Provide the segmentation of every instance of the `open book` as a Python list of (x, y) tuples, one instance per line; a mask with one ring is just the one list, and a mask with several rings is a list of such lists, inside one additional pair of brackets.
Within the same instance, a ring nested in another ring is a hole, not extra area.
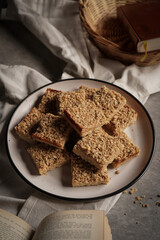
[(80, 240), (111, 240), (112, 238), (111, 231), (106, 217), (103, 210), (70, 210), (59, 212), (54, 213), (49, 215), (42, 220), (35, 231), (30, 225), (20, 218), (12, 214), (7, 211), (0, 209), (0, 239), (4, 239), (6, 240), (10, 239), (27, 240), (71, 240), (75, 239)]

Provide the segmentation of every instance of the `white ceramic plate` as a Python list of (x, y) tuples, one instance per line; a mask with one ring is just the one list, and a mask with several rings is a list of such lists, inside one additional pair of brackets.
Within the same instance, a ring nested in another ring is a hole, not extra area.
[[(136, 182), (143, 174), (147, 168), (153, 155), (155, 143), (155, 135), (152, 121), (144, 106), (129, 93), (122, 89), (114, 85), (97, 80), (87, 79), (71, 79), (50, 84), (40, 88), (33, 92), (20, 103), (14, 112), (10, 120), (7, 131), (7, 138), (6, 136), (8, 154), (11, 162), (17, 172), (24, 180), (37, 189), (52, 196), (56, 196), (61, 198), (78, 200), (93, 199), (112, 196), (126, 189)], [(14, 131), (14, 127), (30, 110), (35, 104), (38, 98), (43, 94), (44, 94), (47, 88), (51, 88), (64, 91), (76, 90), (80, 85), (85, 85), (90, 87), (99, 88), (103, 85), (120, 93), (126, 98), (128, 103), (138, 112), (138, 118), (136, 123), (126, 129), (125, 131), (134, 143), (141, 148), (141, 155), (118, 168), (121, 174), (115, 174), (115, 170), (109, 170), (109, 177), (112, 178), (108, 184), (109, 185), (105, 185), (86, 187), (79, 187), (73, 188), (71, 185), (71, 175), (69, 166), (63, 166), (47, 173), (47, 175), (41, 176), (37, 174), (35, 167), (30, 157), (25, 148), (25, 143), (18, 138)]]

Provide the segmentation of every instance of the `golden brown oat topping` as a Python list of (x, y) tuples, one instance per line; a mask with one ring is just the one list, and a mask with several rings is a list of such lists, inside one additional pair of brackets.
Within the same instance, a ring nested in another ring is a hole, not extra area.
[(37, 129), (35, 133), (32, 134), (33, 139), (37, 140), (38, 141), (43, 142), (56, 147), (61, 148), (63, 149), (66, 142), (68, 140), (71, 129), (69, 125), (65, 119), (61, 116), (56, 116), (52, 114), (48, 113), (44, 115), (44, 116), (41, 120)]
[(71, 108), (67, 110), (64, 111), (67, 120), (78, 133), (82, 136), (84, 136), (91, 132), (95, 129), (101, 127), (105, 122), (105, 117), (102, 111), (98, 108), (96, 106), (91, 100), (86, 100), (77, 107)]
[(112, 162), (118, 155), (122, 150), (124, 148), (123, 144), (120, 143), (120, 141), (119, 137), (113, 137), (107, 134), (106, 132), (97, 130), (93, 133), (85, 137), (78, 141), (76, 145), (74, 146), (73, 151), (76, 154), (86, 161), (100, 169), (105, 165), (106, 166)]
[(108, 123), (116, 112), (120, 110), (126, 103), (126, 99), (120, 94), (112, 90), (109, 90), (107, 87), (103, 86), (100, 90), (93, 94), (93, 100), (98, 107), (103, 110), (107, 121), (106, 123)]
[(61, 93), (57, 95), (57, 102), (58, 114), (63, 115), (64, 111), (65, 110), (73, 107), (77, 107), (78, 105), (84, 101), (85, 101), (85, 92), (83, 91), (79, 93), (77, 92), (72, 91), (68, 92), (61, 92)]
[(107, 168), (103, 168), (102, 170), (97, 169), (97, 168), (81, 159), (80, 157), (74, 154), (72, 154), (71, 157), (71, 162), (72, 180), (72, 186), (76, 187), (77, 186), (89, 186), (103, 184), (107, 184), (109, 180), (108, 177), (108, 173)]
[(137, 146), (133, 144), (131, 140), (127, 135), (126, 133), (122, 132), (121, 132), (119, 136), (120, 140), (120, 141), (124, 146), (123, 150), (121, 152), (118, 156), (118, 157), (115, 158), (111, 165), (111, 167), (117, 168), (115, 167), (122, 165), (120, 164), (126, 163), (126, 162), (134, 157), (138, 156), (140, 152), (140, 150)]
[(39, 123), (39, 122), (43, 116), (43, 114), (36, 109), (38, 108), (33, 107), (29, 113), (15, 126), (15, 130), (19, 137), (26, 141), (31, 143), (34, 142), (31, 135), (36, 129)]
[(47, 145), (42, 143), (38, 143), (36, 144), (31, 146), (27, 148), (27, 150), (31, 157), (38, 170), (39, 174), (46, 174), (47, 172), (48, 171), (53, 169), (57, 167), (60, 167), (66, 163), (69, 162), (70, 158), (69, 155), (66, 150), (59, 149), (52, 146)]
[(107, 129), (108, 129), (113, 133), (111, 134), (116, 134), (123, 130), (130, 125), (136, 122), (137, 118), (138, 115), (136, 111), (127, 104), (125, 104), (119, 111), (115, 113), (110, 122), (106, 125)]

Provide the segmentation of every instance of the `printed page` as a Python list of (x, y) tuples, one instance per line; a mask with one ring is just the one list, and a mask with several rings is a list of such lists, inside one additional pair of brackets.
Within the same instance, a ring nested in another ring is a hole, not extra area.
[(0, 209), (0, 239), (3, 240), (31, 240), (34, 233), (34, 231), (30, 225), (28, 224), (23, 220), (16, 216), (12, 214), (7, 211)]
[(111, 229), (108, 222), (108, 218), (106, 217), (105, 216), (104, 225), (104, 237), (105, 235), (104, 239), (107, 240), (112, 240), (112, 236)]
[(71, 211), (66, 211), (55, 213), (57, 214), (52, 214), (45, 218), (40, 224), (33, 238), (33, 240), (72, 240), (104, 240), (104, 211), (94, 210), (69, 210)]

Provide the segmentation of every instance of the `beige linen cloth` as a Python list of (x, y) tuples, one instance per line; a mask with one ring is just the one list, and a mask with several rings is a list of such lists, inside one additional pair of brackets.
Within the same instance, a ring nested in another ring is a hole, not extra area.
[[(75, 77), (82, 77), (95, 78), (116, 84), (130, 92), (144, 104), (150, 95), (160, 91), (160, 64), (149, 67), (138, 67), (134, 64), (127, 67), (117, 61), (111, 60), (104, 58), (99, 51), (90, 41), (87, 34), (83, 28), (79, 16), (78, 1), (72, 0), (13, 0), (9, 2), (7, 13), (7, 18), (19, 20), (55, 55), (66, 62), (66, 65), (60, 79)], [(67, 209), (104, 209), (107, 213), (114, 205), (119, 198), (121, 194), (105, 199), (86, 202), (75, 202), (62, 200), (46, 196), (36, 191), (24, 182), (15, 172), (11, 166), (8, 159), (5, 148), (5, 133), (8, 120), (16, 105), (26, 96), (34, 90), (50, 82), (51, 81), (33, 69), (23, 66), (10, 66), (0, 65), (0, 157), (0, 207), (18, 215), (36, 228), (40, 221), (47, 215), (52, 212)]]

